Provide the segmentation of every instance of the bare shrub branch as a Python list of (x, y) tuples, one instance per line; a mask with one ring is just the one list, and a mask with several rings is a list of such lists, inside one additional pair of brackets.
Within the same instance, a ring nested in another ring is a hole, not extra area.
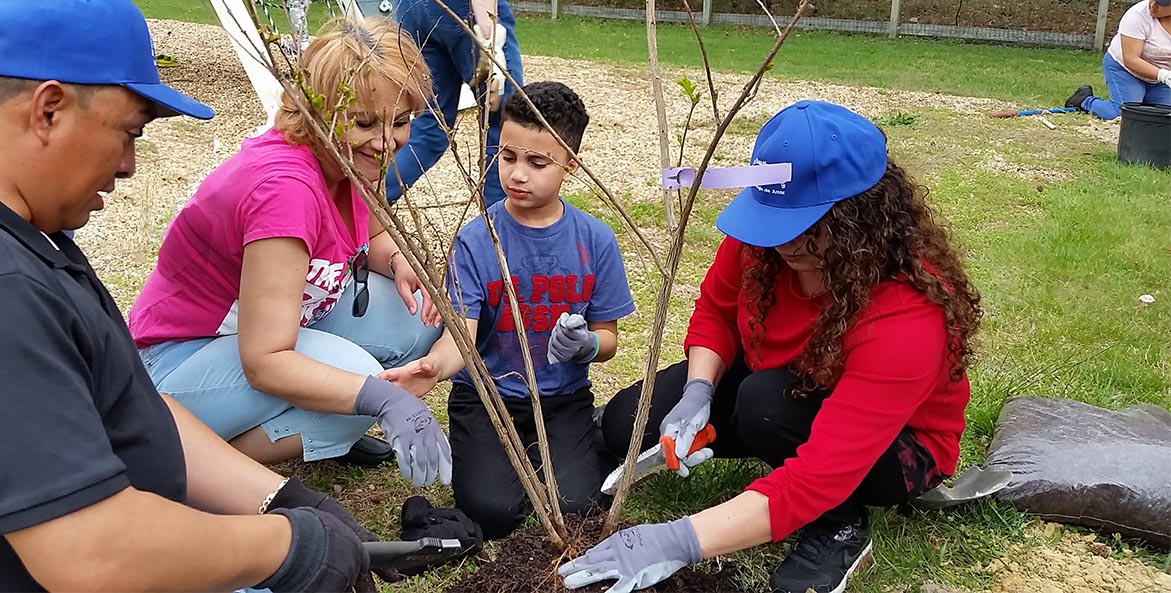
[(674, 231), (667, 259), (668, 272), (661, 278), (657, 294), (656, 306), (643, 382), (622, 476), (605, 522), (603, 536), (607, 536), (616, 530), (620, 512), (634, 480), (633, 470), (635, 460), (640, 452), (642, 435), (646, 426), (658, 364), (667, 310), (683, 248), (686, 226), (703, 178), (721, 138), (734, 118), (753, 96), (765, 74), (770, 68), (775, 56), (809, 5), (811, 0), (802, 0), (801, 4), (759, 67), (743, 88), (739, 96), (718, 126), (696, 171), (696, 175), (680, 214), (680, 224)]

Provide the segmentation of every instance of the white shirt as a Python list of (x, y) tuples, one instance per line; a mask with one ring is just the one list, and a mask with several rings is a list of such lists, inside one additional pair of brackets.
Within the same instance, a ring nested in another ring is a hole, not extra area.
[[(1142, 0), (1127, 10), (1120, 21), (1118, 34), (1114, 36), (1108, 49), (1109, 55), (1125, 68), (1122, 50), (1122, 36), (1144, 40), (1140, 57), (1160, 69), (1171, 69), (1171, 34), (1150, 13), (1148, 0)], [(1157, 81), (1135, 76), (1152, 83)]]

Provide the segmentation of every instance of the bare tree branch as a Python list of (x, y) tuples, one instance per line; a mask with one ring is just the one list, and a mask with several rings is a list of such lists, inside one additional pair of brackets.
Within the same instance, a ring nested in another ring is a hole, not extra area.
[[(670, 153), (668, 135), (669, 131), (662, 85), (661, 73), (658, 60), (657, 31), (657, 20), (655, 10), (656, 0), (646, 0), (645, 11), (648, 52), (648, 75), (651, 83), (658, 125), (658, 133), (660, 153), (660, 169), (670, 168)], [(663, 199), (666, 222), (669, 230), (674, 231), (678, 223), (675, 212), (675, 208), (669, 190), (663, 189)], [(663, 273), (660, 265), (660, 273)]]
[(810, 0), (802, 0), (796, 12), (750, 80), (746, 83), (740, 95), (719, 125), (696, 172), (695, 180), (691, 186), (680, 217), (680, 225), (674, 232), (667, 260), (668, 272), (660, 280), (653, 324), (644, 377), (628, 450), (624, 465), (624, 470), (603, 528), (603, 536), (607, 536), (616, 530), (620, 512), (634, 480), (633, 470), (635, 460), (640, 452), (642, 435), (646, 427), (661, 348), (663, 330), (665, 326), (667, 309), (683, 248), (686, 226), (703, 178), (720, 140), (733, 119), (748, 101), (783, 44), (809, 5)]
[(718, 94), (715, 88), (710, 64), (706, 47), (698, 25), (695, 20), (693, 13), (688, 0), (682, 0), (687, 13), (690, 25), (697, 40), (700, 50), (713, 111), (713, 121), (720, 121), (720, 116), (718, 106)]
[[(598, 187), (607, 203), (619, 213), (627, 229), (635, 235), (654, 262), (657, 269), (663, 274), (664, 269), (658, 252), (644, 235), (623, 206), (613, 197), (613, 193), (606, 186), (577, 154), (575, 150), (568, 145), (552, 127), (535, 106), (521, 87), (508, 71), (506, 65), (496, 62), (495, 56), (490, 55), (491, 60), (501, 69), (504, 76), (516, 88), (515, 92), (519, 94), (534, 113), (544, 129), (550, 132), (562, 148), (566, 150), (572, 159), (578, 162), (580, 170), (586, 174)], [(473, 43), (483, 52), (487, 49), (474, 34), (471, 28), (442, 0), (432, 0), (461, 25), (468, 34), (472, 36)]]

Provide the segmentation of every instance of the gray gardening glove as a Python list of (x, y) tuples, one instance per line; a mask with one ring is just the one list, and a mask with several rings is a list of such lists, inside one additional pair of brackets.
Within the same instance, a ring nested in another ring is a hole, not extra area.
[(674, 522), (636, 526), (621, 530), (592, 548), (583, 555), (559, 567), (558, 572), (567, 588), (574, 589), (609, 579), (618, 579), (605, 593), (626, 593), (651, 586), (669, 577), (681, 568), (701, 560), (702, 553), (697, 537), (689, 519), (685, 517)]
[(688, 477), (690, 468), (711, 458), (713, 454), (712, 450), (706, 447), (688, 455), (697, 433), (708, 424), (714, 386), (709, 380), (696, 378), (689, 381), (684, 386), (682, 398), (668, 413), (660, 425), (660, 436), (674, 439), (676, 449), (675, 453), (680, 462), (680, 466), (676, 473), (682, 477)]
[(1159, 69), (1157, 73), (1157, 80), (1171, 88), (1171, 69)]
[(336, 517), (324, 511), (308, 507), (275, 509), (270, 513), (284, 515), (289, 521), (292, 528), (292, 537), (288, 554), (282, 564), (272, 576), (257, 585), (256, 589), (268, 589), (276, 593), (349, 591), (364, 578), (369, 584), (369, 556), (356, 534)]
[(600, 346), (597, 335), (593, 332), (587, 329), (587, 322), (581, 314), (571, 314), (563, 312), (559, 317), (553, 329), (549, 340), (547, 356), (550, 364), (563, 363), (588, 363), (596, 357)]
[(443, 484), (450, 484), (452, 475), (451, 448), (445, 435), (428, 408), (415, 396), (394, 384), (370, 375), (358, 393), (354, 409), (354, 414), (373, 416), (377, 419), (395, 453), (395, 459), (402, 476), (417, 487), (428, 486), (438, 477)]

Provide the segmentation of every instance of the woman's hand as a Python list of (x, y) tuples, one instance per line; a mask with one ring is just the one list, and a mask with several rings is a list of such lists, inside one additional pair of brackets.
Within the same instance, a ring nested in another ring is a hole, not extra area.
[(446, 436), (429, 410), (419, 399), (401, 388), (376, 377), (368, 377), (357, 396), (354, 407), (354, 414), (375, 417), (395, 452), (395, 460), (402, 476), (416, 487), (430, 486), (437, 478), (442, 484), (450, 484), (452, 475), (451, 449)]
[(413, 294), (417, 291), (422, 293), (422, 310), (421, 319), (424, 325), (430, 327), (439, 327), (442, 321), (437, 308), (432, 301), (428, 292), (424, 289), (420, 279), (401, 252), (396, 252), (390, 259), (390, 266), (398, 293), (411, 314), (416, 315), (419, 310), (419, 304)]
[(701, 549), (694, 528), (687, 517), (668, 523), (641, 525), (619, 531), (592, 548), (583, 555), (559, 567), (558, 572), (567, 588), (575, 589), (604, 580), (617, 579), (617, 583), (608, 589), (606, 593), (626, 593), (651, 586), (669, 577), (680, 569), (702, 559)]
[(378, 374), (379, 378), (396, 384), (400, 387), (420, 398), (433, 389), (439, 381), (439, 366), (428, 358), (424, 357), (410, 362), (403, 366), (385, 370)]
[(688, 477), (690, 468), (712, 457), (713, 451), (706, 447), (689, 454), (697, 434), (708, 424), (714, 387), (710, 380), (695, 378), (685, 384), (682, 398), (664, 418), (660, 426), (661, 437), (671, 437), (676, 445), (675, 453), (680, 461), (680, 466), (676, 473), (682, 477)]

